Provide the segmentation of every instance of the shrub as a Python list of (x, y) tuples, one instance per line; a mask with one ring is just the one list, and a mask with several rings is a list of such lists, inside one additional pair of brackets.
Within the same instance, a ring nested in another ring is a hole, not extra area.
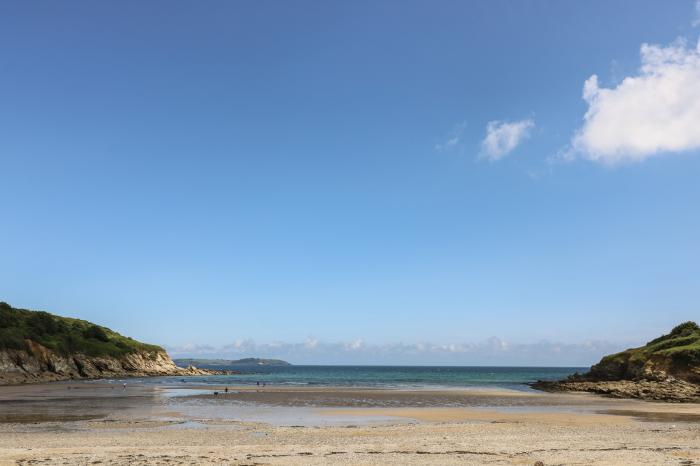
[(689, 321), (684, 323), (680, 324), (673, 328), (670, 334), (674, 336), (688, 336), (696, 332), (700, 332), (700, 328), (694, 321)]
[(119, 357), (129, 353), (144, 352), (150, 353), (164, 351), (161, 347), (145, 344), (123, 336), (106, 328), (81, 320), (62, 317), (47, 313), (13, 308), (6, 303), (0, 302), (0, 348), (22, 349), (26, 348), (25, 340), (31, 340), (61, 354), (67, 354), (79, 352), (92, 356), (106, 356)]
[(0, 348), (5, 349), (14, 349), (21, 350), (26, 348), (26, 345), (22, 337), (13, 333), (12, 330), (6, 329), (0, 329)]
[(104, 342), (109, 342), (110, 340), (108, 336), (104, 330), (100, 326), (92, 325), (84, 330), (83, 335), (87, 338), (95, 339)]
[[(0, 306), (0, 328), (8, 328), (16, 326), (18, 324), (19, 320), (16, 315), (11, 308), (7, 308)], [(5, 303), (0, 303), (1, 304), (7, 304)]]

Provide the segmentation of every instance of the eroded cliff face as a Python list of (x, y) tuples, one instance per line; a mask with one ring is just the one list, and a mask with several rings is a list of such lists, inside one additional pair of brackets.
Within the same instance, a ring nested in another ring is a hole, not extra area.
[(600, 362), (592, 367), (586, 378), (593, 381), (610, 381), (625, 380), (638, 381), (642, 380), (653, 381), (662, 381), (672, 378), (683, 380), (691, 383), (700, 384), (700, 367), (689, 364), (683, 360), (671, 356), (656, 354), (649, 356), (647, 360), (635, 359), (632, 354), (623, 353), (615, 358), (605, 358)]
[(0, 384), (9, 384), (90, 378), (145, 376), (191, 375), (204, 375), (212, 372), (191, 367), (185, 368), (178, 367), (165, 352), (158, 351), (127, 354), (118, 358), (114, 357), (93, 357), (78, 353), (69, 355), (58, 354), (31, 340), (26, 340), (27, 350), (8, 349), (0, 350)]
[(592, 366), (590, 371), (584, 374), (575, 374), (562, 381), (538, 381), (530, 385), (536, 388), (549, 391), (585, 391), (603, 394), (608, 396), (679, 402), (700, 402), (700, 326), (693, 322), (686, 322), (677, 326), (668, 334), (652, 340), (642, 347), (629, 349), (622, 352), (603, 357), (599, 363)]

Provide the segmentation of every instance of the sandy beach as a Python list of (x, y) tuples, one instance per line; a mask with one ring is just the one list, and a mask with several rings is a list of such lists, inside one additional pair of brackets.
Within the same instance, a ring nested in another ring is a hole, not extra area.
[(700, 462), (700, 404), (668, 404), (609, 399), (587, 394), (551, 394), (505, 390), (391, 390), (332, 388), (272, 388), (230, 387), (226, 394), (218, 387), (173, 388), (131, 385), (125, 390), (117, 383), (59, 383), (0, 387), (0, 464), (400, 464), (533, 464), (539, 460), (546, 464), (695, 464)]

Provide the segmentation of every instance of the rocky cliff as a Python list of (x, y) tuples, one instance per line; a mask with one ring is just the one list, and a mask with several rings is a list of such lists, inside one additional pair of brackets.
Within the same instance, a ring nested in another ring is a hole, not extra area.
[(0, 303), (0, 384), (6, 384), (87, 378), (170, 375), (202, 375), (214, 372), (191, 367), (183, 368), (176, 366), (164, 350), (158, 346), (145, 344), (121, 335), (109, 329), (81, 320), (62, 317), (46, 313), (13, 308), (5, 303)]
[(31, 340), (27, 340), (28, 350), (5, 349), (0, 351), (0, 384), (8, 384), (90, 378), (130, 377), (135, 376), (201, 375), (209, 374), (213, 371), (199, 369), (192, 366), (185, 368), (177, 367), (165, 352), (139, 353), (131, 353), (120, 357), (102, 356), (90, 356), (78, 352), (68, 355), (58, 354)]
[(695, 322), (687, 322), (677, 326), (668, 334), (655, 339), (643, 346), (604, 357), (585, 374), (576, 374), (563, 381), (537, 381), (532, 387), (550, 391), (587, 391), (615, 397), (623, 397), (670, 401), (700, 401), (700, 328)]

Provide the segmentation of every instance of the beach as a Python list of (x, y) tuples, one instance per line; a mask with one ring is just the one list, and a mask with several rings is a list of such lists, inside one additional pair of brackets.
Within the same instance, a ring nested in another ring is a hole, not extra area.
[(0, 466), (212, 465), (577, 465), (700, 465), (700, 0), (563, 0), (183, 1), (0, 1)]
[(0, 464), (450, 464), (590, 464), (694, 464), (700, 461), (700, 404), (670, 404), (610, 399), (588, 394), (552, 394), (501, 389), (405, 390), (335, 387), (216, 387), (206, 386), (176, 387), (129, 384), (125, 390), (120, 382), (76, 382), (0, 387)]

